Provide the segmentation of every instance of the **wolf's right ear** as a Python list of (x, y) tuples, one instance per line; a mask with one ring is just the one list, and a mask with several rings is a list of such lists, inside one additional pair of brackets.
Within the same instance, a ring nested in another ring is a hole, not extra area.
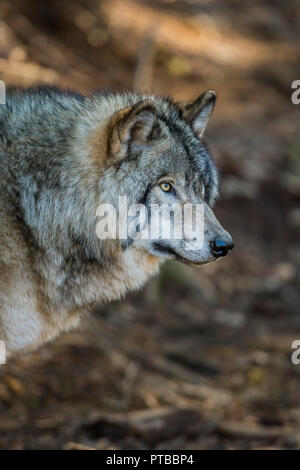
[(122, 110), (116, 113), (113, 117), (111, 126), (111, 132), (109, 140), (109, 152), (114, 158), (121, 159), (126, 156), (129, 144), (132, 143), (146, 144), (155, 124), (157, 116), (157, 110), (155, 102), (149, 99), (142, 101), (131, 107)]
[(199, 138), (203, 137), (205, 130), (214, 108), (216, 99), (216, 92), (213, 90), (207, 90), (194, 101), (186, 103), (177, 103), (182, 112), (184, 119), (190, 124), (192, 128)]

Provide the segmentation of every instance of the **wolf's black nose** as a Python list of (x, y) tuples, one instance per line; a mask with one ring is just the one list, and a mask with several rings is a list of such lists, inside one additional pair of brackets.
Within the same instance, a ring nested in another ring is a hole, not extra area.
[(234, 245), (232, 240), (228, 241), (226, 241), (219, 239), (214, 239), (216, 240), (210, 242), (210, 246), (211, 252), (216, 258), (226, 256), (231, 249), (232, 249)]

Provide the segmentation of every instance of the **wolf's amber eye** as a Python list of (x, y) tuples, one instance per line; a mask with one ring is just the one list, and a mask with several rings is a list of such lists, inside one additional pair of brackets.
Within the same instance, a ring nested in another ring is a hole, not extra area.
[(160, 188), (165, 192), (169, 192), (172, 188), (172, 185), (170, 183), (164, 182), (160, 184)]

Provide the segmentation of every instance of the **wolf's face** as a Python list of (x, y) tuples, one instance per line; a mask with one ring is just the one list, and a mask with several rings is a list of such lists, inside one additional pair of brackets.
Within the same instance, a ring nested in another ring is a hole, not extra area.
[(207, 91), (194, 102), (186, 104), (176, 104), (160, 99), (145, 99), (119, 113), (114, 119), (112, 126), (109, 147), (115, 181), (117, 180), (123, 194), (128, 197), (129, 204), (141, 204), (147, 209), (143, 217), (136, 226), (140, 237), (128, 237), (123, 247), (135, 246), (161, 258), (175, 259), (191, 264), (204, 264), (227, 254), (233, 246), (232, 238), (223, 228), (214, 215), (211, 208), (218, 194), (218, 181), (216, 169), (202, 140), (203, 134), (215, 103), (215, 92)]

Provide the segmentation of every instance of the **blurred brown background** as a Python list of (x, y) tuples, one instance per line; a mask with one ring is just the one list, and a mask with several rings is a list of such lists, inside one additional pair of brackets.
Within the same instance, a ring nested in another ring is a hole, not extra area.
[(43, 449), (90, 447), (100, 449), (175, 449), (300, 448), (300, 367), (291, 363), (292, 341), (300, 338), (300, 245), (300, 138), (299, 127), (300, 107), (291, 103), (291, 82), (300, 78), (300, 10), (298, 0), (253, 0), (249, 2), (206, 0), (82, 0), (74, 1), (2, 0), (0, 24), (0, 78), (8, 84), (27, 85), (43, 82), (69, 87), (86, 93), (103, 88), (115, 89), (144, 88), (182, 100), (194, 98), (209, 87), (218, 91), (218, 102), (207, 136), (221, 174), (221, 198), (216, 207), (216, 214), (235, 239), (236, 247), (230, 256), (215, 265), (198, 270), (171, 263), (164, 266), (160, 276), (148, 284), (143, 291), (95, 312), (81, 329), (60, 339), (31, 355), (25, 355), (0, 368), (0, 448)]

